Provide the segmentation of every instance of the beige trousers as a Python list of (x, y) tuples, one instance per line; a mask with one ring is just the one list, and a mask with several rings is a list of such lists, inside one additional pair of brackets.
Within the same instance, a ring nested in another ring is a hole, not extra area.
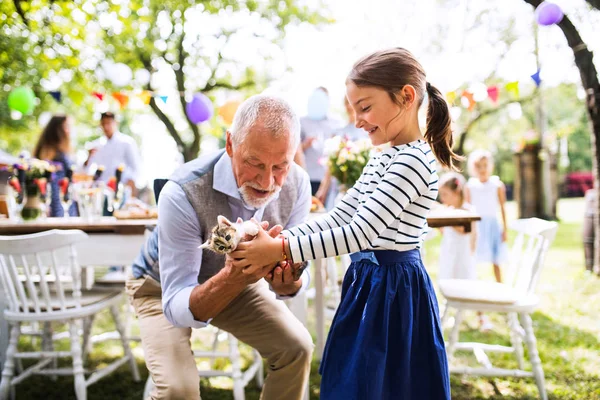
[[(234, 335), (240, 340), (256, 349), (267, 361), (268, 372), (262, 392), (261, 399), (268, 400), (301, 400), (308, 382), (313, 346), (312, 338), (309, 333), (282, 301), (277, 300), (263, 280), (249, 286), (218, 315), (212, 320), (211, 324)], [(163, 315), (161, 299), (161, 289), (159, 283), (149, 276), (138, 279), (129, 278), (126, 283), (126, 289), (139, 321), (140, 333), (147, 367), (155, 384), (155, 389), (151, 394), (151, 399), (200, 399), (199, 378), (190, 343), (191, 328), (176, 328)]]

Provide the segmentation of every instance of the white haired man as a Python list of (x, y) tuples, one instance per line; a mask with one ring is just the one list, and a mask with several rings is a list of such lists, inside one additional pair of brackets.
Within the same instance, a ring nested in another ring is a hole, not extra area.
[(271, 235), (277, 235), (282, 227), (291, 227), (304, 221), (310, 211), (311, 191), (308, 175), (292, 161), (299, 143), (300, 129), (298, 118), (287, 103), (277, 98), (259, 95), (250, 98), (240, 105), (227, 136), (226, 149), (187, 163), (176, 171), (160, 192), (158, 225), (133, 266), (133, 277), (127, 281), (127, 290), (138, 316), (146, 363), (156, 387), (150, 397), (160, 399), (198, 399), (200, 395), (198, 374), (190, 345), (191, 328), (200, 328), (210, 324), (226, 331), (258, 350), (267, 361), (268, 371), (261, 399), (301, 399), (308, 379), (313, 346), (312, 338), (306, 329), (277, 297), (293, 296), (308, 284), (306, 270), (298, 281), (293, 280), (293, 270), (299, 266), (285, 267), (266, 265), (256, 274), (250, 275), (234, 267), (231, 260), (215, 253), (199, 249), (221, 214), (232, 220), (256, 218), (272, 225)]

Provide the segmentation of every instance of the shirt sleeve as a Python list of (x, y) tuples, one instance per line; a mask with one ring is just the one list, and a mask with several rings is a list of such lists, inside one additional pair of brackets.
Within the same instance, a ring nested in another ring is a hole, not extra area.
[(126, 165), (126, 168), (123, 174), (123, 181), (127, 182), (129, 180), (137, 181), (139, 177), (139, 171), (140, 159), (138, 149), (136, 144), (133, 140), (127, 142), (127, 145), (125, 149), (125, 157), (124, 161)]
[[(286, 228), (294, 226), (306, 220), (310, 212), (311, 200), (311, 188), (308, 174), (302, 169), (302, 178), (299, 186), (298, 197), (287, 224), (286, 223)], [(308, 288), (310, 283), (310, 274), (307, 268), (303, 272), (301, 277), (302, 281), (302, 286), (294, 295), (288, 296), (284, 296), (276, 295), (277, 298), (281, 300), (289, 299), (294, 297)], [(273, 289), (269, 286), (271, 290)]]
[(328, 229), (332, 229), (349, 223), (359, 204), (358, 195), (361, 193), (355, 187), (351, 188), (341, 200), (339, 204), (327, 214), (321, 217), (312, 219), (300, 225), (292, 225), (293, 227), (283, 232), (284, 236), (302, 236), (312, 233), (321, 232)]
[[(423, 195), (428, 191), (430, 178), (432, 173), (425, 155), (419, 149), (407, 149), (397, 154), (389, 163), (384, 174), (371, 194), (364, 203), (360, 204), (348, 223), (331, 229), (289, 238), (289, 244), (294, 262), (322, 258), (332, 257), (338, 255), (352, 253), (373, 247), (372, 242), (380, 236), (401, 214), (408, 205)], [(359, 181), (366, 180), (364, 173)], [(385, 238), (394, 242), (395, 238)]]
[(206, 326), (210, 321), (197, 321), (189, 309), (189, 299), (192, 291), (198, 284), (197, 278), (201, 269), (202, 249), (197, 248), (202, 244), (202, 235), (197, 218), (191, 218), (195, 213), (182, 188), (176, 183), (169, 181), (165, 185), (161, 192), (158, 203), (159, 227), (159, 265), (162, 293), (163, 310), (166, 317), (172, 324), (178, 327), (185, 327), (200, 328)]

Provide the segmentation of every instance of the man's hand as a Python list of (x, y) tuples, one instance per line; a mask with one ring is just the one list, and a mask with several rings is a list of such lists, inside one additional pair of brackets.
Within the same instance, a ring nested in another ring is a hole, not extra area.
[[(269, 273), (265, 276), (265, 280), (269, 283), (276, 294), (282, 296), (288, 296), (296, 294), (302, 285), (302, 280), (301, 278), (294, 282), (293, 270), (294, 266), (285, 262), (281, 262)], [(300, 263), (296, 266), (299, 267)]]

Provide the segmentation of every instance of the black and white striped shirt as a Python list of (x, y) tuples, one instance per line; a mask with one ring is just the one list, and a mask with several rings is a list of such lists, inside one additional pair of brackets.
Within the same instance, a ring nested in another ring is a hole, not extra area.
[(326, 215), (290, 229), (285, 233), (289, 238), (289, 245), (293, 261), (296, 262), (357, 252), (363, 250), (382, 250), (386, 249), (404, 251), (419, 248), (427, 231), (426, 216), (432, 204), (436, 199), (438, 188), (438, 178), (435, 168), (435, 159), (429, 145), (422, 139), (407, 144), (391, 147), (377, 154), (370, 159), (357, 183), (349, 190), (337, 207)]

